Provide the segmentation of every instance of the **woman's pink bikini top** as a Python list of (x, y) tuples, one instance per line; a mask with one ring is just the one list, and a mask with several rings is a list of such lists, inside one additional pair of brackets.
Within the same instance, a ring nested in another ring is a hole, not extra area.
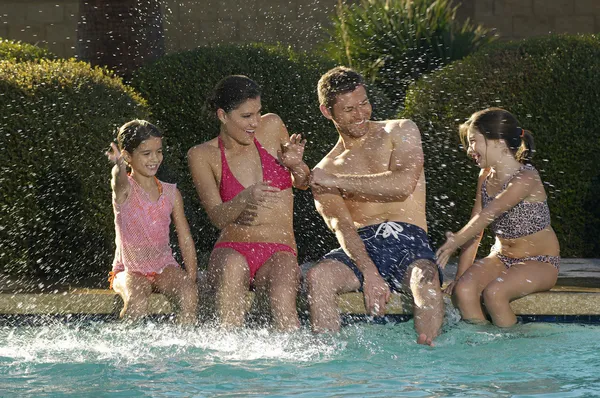
[[(292, 187), (292, 180), (289, 170), (283, 166), (266, 150), (262, 146), (256, 138), (253, 139), (259, 154), (261, 161), (263, 176), (262, 181), (270, 181), (270, 186), (284, 190)], [(220, 185), (220, 195), (223, 202), (227, 202), (231, 200), (245, 189), (245, 188), (232, 173), (228, 165), (225, 154), (222, 140), (218, 136), (218, 143), (221, 154), (222, 175)]]

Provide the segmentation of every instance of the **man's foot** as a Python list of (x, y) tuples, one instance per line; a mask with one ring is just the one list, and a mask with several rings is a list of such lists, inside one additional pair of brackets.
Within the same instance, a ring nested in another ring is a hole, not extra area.
[(423, 333), (421, 333), (418, 337), (417, 342), (418, 344), (431, 346), (432, 347), (434, 346), (433, 341), (431, 338), (427, 337), (427, 335)]

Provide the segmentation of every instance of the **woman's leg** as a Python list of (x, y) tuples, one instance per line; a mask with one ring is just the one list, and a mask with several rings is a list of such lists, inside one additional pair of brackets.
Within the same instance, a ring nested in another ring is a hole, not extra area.
[(549, 290), (555, 285), (558, 275), (558, 271), (552, 264), (536, 261), (524, 261), (526, 262), (514, 264), (508, 269), (498, 278), (493, 281), (484, 289), (483, 294), (484, 302), (487, 310), (491, 316), (494, 324), (500, 327), (507, 327), (516, 324), (516, 317), (510, 306), (510, 301), (527, 295), (532, 293)]
[(177, 322), (183, 324), (192, 324), (196, 323), (197, 317), (198, 294), (196, 284), (191, 281), (186, 271), (179, 267), (173, 266), (168, 266), (161, 273), (156, 275), (154, 279), (154, 285), (158, 292), (165, 294), (168, 298), (175, 301), (178, 307)]
[(473, 265), (466, 270), (454, 287), (452, 299), (454, 304), (460, 311), (462, 318), (467, 321), (481, 322), (485, 322), (486, 318), (481, 303), (481, 295), (487, 285), (506, 271), (506, 266), (499, 260), (495, 254), (491, 254), (487, 257), (475, 261)]
[(149, 298), (152, 292), (152, 287), (150, 282), (145, 276), (127, 271), (123, 271), (116, 274), (113, 283), (113, 290), (120, 295), (124, 302), (124, 306), (119, 317), (131, 320), (137, 320), (143, 316), (147, 315)]
[(246, 308), (246, 298), (249, 287), (249, 266), (244, 256), (235, 250), (230, 248), (215, 248), (211, 254), (207, 271), (207, 281), (210, 290), (215, 291), (217, 316), (222, 326), (227, 327), (238, 327), (243, 326)]
[(300, 276), (300, 270), (298, 265), (296, 256), (288, 252), (276, 252), (260, 267), (255, 276), (254, 284), (258, 294), (265, 292), (268, 296), (271, 310), (276, 329), (285, 331), (297, 329), (299, 325), (296, 300)]

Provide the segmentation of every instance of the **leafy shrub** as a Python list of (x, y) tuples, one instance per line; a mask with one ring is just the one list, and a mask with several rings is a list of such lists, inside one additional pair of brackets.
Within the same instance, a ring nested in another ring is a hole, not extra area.
[(556, 35), (508, 43), (496, 43), (463, 60), (446, 67), (441, 71), (425, 76), (408, 91), (404, 116), (413, 119), (419, 126), (423, 134), (428, 182), (428, 215), (431, 232), (439, 244), (444, 230), (456, 230), (468, 221), (474, 196), (478, 169), (467, 157), (459, 146), (458, 125), (466, 120), (473, 112), (492, 106), (500, 106), (512, 112), (524, 127), (533, 133), (537, 149), (533, 159), (546, 185), (552, 217), (552, 224), (558, 235), (563, 256), (597, 257), (600, 250), (600, 175), (595, 160), (600, 148), (600, 75), (600, 37), (596, 35), (578, 36)]
[[(206, 97), (221, 78), (231, 74), (244, 74), (258, 82), (262, 88), (263, 112), (272, 112), (278, 114), (286, 124), (289, 131), (302, 133), (308, 140), (305, 159), (310, 166), (314, 166), (337, 140), (337, 134), (330, 122), (323, 117), (319, 111), (316, 90), (317, 81), (322, 74), (335, 65), (332, 61), (296, 52), (283, 47), (252, 44), (238, 46), (234, 45), (201, 47), (191, 51), (165, 56), (152, 65), (141, 68), (132, 80), (133, 86), (147, 99), (156, 122), (165, 132), (169, 154), (161, 171), (162, 177), (177, 183), (184, 197), (188, 219), (199, 251), (210, 252), (217, 237), (217, 231), (211, 225), (202, 209), (193, 186), (187, 166), (187, 151), (190, 147), (213, 138), (218, 134), (219, 127), (217, 119), (202, 110)], [(332, 236), (315, 210), (310, 191), (296, 191), (295, 227), (301, 260), (307, 257), (316, 257), (332, 245)], [(374, 96), (376, 107), (389, 115), (391, 108), (380, 93)]]
[(29, 44), (0, 38), (0, 60), (12, 61), (14, 62), (35, 61), (41, 59), (52, 59), (56, 57), (45, 49)]
[(48, 284), (70, 284), (103, 285), (114, 255), (114, 228), (110, 196), (110, 166), (104, 154), (119, 125), (134, 117), (147, 117), (144, 101), (118, 79), (82, 62), (42, 60), (38, 62), (15, 63), (0, 60), (0, 146), (4, 150), (0, 161), (0, 189), (3, 193), (0, 202), (0, 271), (30, 277), (35, 275), (48, 280)]
[(494, 39), (488, 30), (479, 25), (475, 25), (468, 21), (459, 22), (456, 17), (457, 6), (452, 5), (452, 0), (362, 0), (353, 3), (339, 2), (329, 32), (331, 40), (324, 45), (324, 51), (339, 63), (354, 67), (362, 72), (374, 82), (381, 86), (396, 105), (401, 103), (408, 85), (422, 75), (469, 54)]

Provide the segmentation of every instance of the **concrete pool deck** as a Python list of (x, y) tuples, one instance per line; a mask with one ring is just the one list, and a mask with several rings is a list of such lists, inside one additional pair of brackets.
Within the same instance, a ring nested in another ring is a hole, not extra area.
[[(598, 317), (600, 313), (600, 259), (563, 259), (557, 284), (551, 291), (533, 294), (512, 302), (511, 306), (517, 315), (526, 317), (537, 316), (576, 317), (585, 321), (585, 317)], [(105, 289), (75, 289), (54, 293), (20, 293), (0, 287), (0, 315), (114, 315), (118, 313), (122, 305), (120, 298), (112, 291)], [(338, 302), (341, 314), (365, 314), (362, 294), (358, 293), (340, 295)], [(387, 308), (387, 315), (408, 315), (412, 313), (411, 304), (405, 295), (394, 294)], [(172, 306), (162, 294), (152, 294), (149, 311), (153, 314), (172, 314)], [(444, 272), (446, 281), (452, 279), (457, 265), (450, 264)]]

